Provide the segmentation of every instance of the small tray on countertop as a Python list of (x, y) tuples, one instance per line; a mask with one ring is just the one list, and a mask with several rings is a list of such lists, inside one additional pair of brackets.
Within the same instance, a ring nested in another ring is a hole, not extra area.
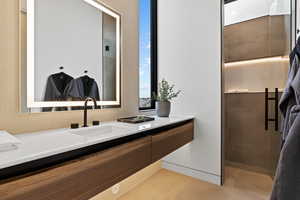
[(135, 116), (133, 117), (124, 118), (120, 118), (116, 121), (121, 122), (134, 124), (147, 122), (152, 121), (153, 121), (156, 119), (152, 117), (140, 116)]

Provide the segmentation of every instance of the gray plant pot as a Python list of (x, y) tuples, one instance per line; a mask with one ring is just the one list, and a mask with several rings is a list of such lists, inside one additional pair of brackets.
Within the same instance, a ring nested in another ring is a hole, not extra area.
[(171, 103), (168, 101), (156, 101), (156, 108), (157, 116), (160, 117), (169, 117), (171, 109)]

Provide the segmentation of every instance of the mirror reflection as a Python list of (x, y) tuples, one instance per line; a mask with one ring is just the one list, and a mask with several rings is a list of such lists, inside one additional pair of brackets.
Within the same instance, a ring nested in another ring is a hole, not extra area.
[(27, 84), (26, 92), (22, 92), (22, 101), (28, 101), (22, 106), (24, 107), (42, 111), (49, 111), (72, 110), (71, 106), (81, 106), (83, 101), (88, 97), (94, 98), (99, 102), (98, 105), (119, 105), (119, 42), (119, 29), (120, 22), (119, 15), (95, 1), (89, 0), (23, 0), (21, 14), (21, 47), (21, 64), (22, 72), (27, 74), (26, 78)]

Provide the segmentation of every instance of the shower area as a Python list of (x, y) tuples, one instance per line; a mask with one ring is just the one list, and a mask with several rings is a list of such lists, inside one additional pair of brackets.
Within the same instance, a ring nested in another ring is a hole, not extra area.
[(289, 67), (289, 54), (293, 44), (293, 37), (292, 2), (288, 0), (227, 0), (224, 6), (224, 58), (225, 62), (224, 71), (224, 106), (225, 118), (224, 122), (225, 136), (225, 165), (274, 176), (281, 147), (280, 124), (280, 114), (277, 108), (280, 96), (285, 86)]

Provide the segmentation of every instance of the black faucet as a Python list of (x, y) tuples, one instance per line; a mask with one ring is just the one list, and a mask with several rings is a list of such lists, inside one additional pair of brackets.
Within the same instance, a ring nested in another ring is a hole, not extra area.
[(97, 108), (97, 102), (95, 98), (88, 97), (85, 99), (84, 110), (84, 122), (83, 127), (88, 127), (87, 122), (87, 117), (88, 103), (89, 101), (93, 101), (94, 103), (94, 108)]

